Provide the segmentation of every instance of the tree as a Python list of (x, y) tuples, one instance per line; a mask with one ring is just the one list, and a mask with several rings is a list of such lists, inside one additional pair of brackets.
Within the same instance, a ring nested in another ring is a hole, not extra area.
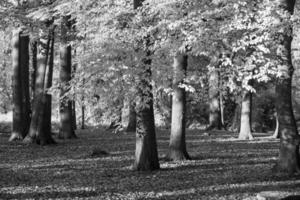
[[(151, 80), (152, 73), (151, 70), (151, 59), (149, 58), (151, 55), (151, 51), (148, 49), (150, 44), (149, 43), (150, 38), (145, 37), (142, 41), (145, 45), (146, 48), (144, 58), (140, 64), (140, 71), (137, 90), (137, 96), (138, 98), (136, 106), (137, 127), (136, 128), (136, 139), (135, 160), (133, 168), (139, 171), (154, 170), (159, 169), (159, 165), (157, 147), (155, 130), (154, 117), (153, 102), (153, 98)], [(134, 9), (136, 9), (142, 5), (143, 0), (134, 0)]]
[(252, 93), (248, 91), (244, 91), (242, 95), (241, 109), (240, 130), (239, 135), (239, 139), (245, 140), (248, 139), (252, 140), (253, 138), (251, 131), (251, 121), (252, 103)]
[[(280, 35), (282, 36), (276, 40), (278, 43), (276, 54), (281, 58), (281, 65), (277, 68), (281, 74), (278, 79), (276, 83), (276, 110), (278, 115), (280, 138), (280, 147), (279, 158), (277, 168), (281, 171), (285, 171), (289, 173), (300, 172), (299, 143), (299, 135), (297, 129), (296, 122), (294, 117), (292, 104), (291, 97), (291, 87), (293, 72), (294, 71), (291, 58), (291, 47), (292, 37), (289, 33), (291, 28), (290, 26), (285, 27), (282, 25)], [(295, 1), (291, 1), (275, 0), (277, 12), (288, 13), (292, 15), (294, 11), (294, 7)]]
[(13, 62), (12, 60), (13, 66), (13, 128), (11, 136), (9, 141), (13, 141), (17, 139), (23, 139), (26, 135), (29, 129), (30, 121), (30, 106), (29, 83), (29, 36), (24, 34), (24, 32), (20, 29), (16, 29), (13, 34), (12, 45), (13, 48), (12, 53)]
[(172, 109), (171, 132), (168, 152), (167, 157), (168, 158), (175, 161), (180, 160), (191, 159), (187, 152), (186, 147), (185, 133), (186, 117), (186, 95), (185, 90), (182, 85), (184, 83), (184, 79), (186, 75), (187, 67), (188, 63), (187, 62), (187, 56), (185, 55), (177, 54), (174, 58), (173, 69), (174, 73), (173, 78), (173, 88)]
[(34, 98), (30, 128), (28, 133), (24, 140), (25, 143), (35, 143), (43, 145), (54, 144), (55, 142), (52, 137), (50, 129), (45, 130), (45, 128), (50, 126), (43, 124), (48, 122), (44, 119), (45, 115), (47, 102), (46, 91), (47, 93), (47, 84), (50, 77), (48, 60), (49, 58), (50, 45), (55, 27), (56, 26), (51, 26), (46, 28), (47, 32), (42, 32), (42, 36), (41, 34), (38, 45), (38, 53), (37, 58), (38, 64), (36, 74), (35, 83)]
[(60, 60), (61, 64), (60, 71), (60, 85), (61, 83), (60, 92), (60, 121), (59, 138), (66, 139), (76, 138), (73, 122), (72, 106), (72, 102), (67, 95), (70, 89), (70, 85), (72, 68), (72, 63), (71, 46), (68, 42), (68, 34), (70, 34), (70, 30), (72, 25), (70, 21), (70, 17), (65, 16), (62, 20), (61, 27), (61, 35)]

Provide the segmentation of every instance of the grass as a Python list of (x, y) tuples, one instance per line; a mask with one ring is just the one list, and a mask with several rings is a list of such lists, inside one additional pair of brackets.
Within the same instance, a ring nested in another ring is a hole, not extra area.
[[(242, 141), (235, 139), (235, 134), (223, 131), (213, 132), (208, 136), (199, 131), (187, 131), (187, 143), (188, 151), (194, 160), (179, 162), (167, 162), (163, 158), (168, 146), (169, 131), (163, 130), (158, 130), (157, 135), (161, 170), (150, 172), (139, 172), (131, 171), (130, 167), (134, 159), (135, 137), (133, 133), (123, 134), (124, 133), (114, 134), (108, 131), (100, 129), (77, 131), (79, 139), (71, 140), (57, 140), (57, 145), (49, 146), (25, 145), (19, 142), (13, 143), (8, 143), (9, 133), (0, 133), (0, 199), (129, 199), (245, 199), (256, 199), (257, 193), (264, 191), (273, 191), (296, 192), (300, 190), (300, 181), (299, 176), (290, 176), (273, 172), (273, 167), (277, 160), (279, 144), (276, 139), (257, 139), (253, 141)], [(265, 136), (265, 134), (253, 134), (258, 138)]]

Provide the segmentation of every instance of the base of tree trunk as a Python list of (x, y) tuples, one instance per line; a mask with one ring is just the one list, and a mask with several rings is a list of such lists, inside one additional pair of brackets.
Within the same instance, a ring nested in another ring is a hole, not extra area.
[(75, 134), (75, 133), (70, 135), (66, 135), (63, 133), (59, 133), (58, 135), (58, 139), (78, 139), (78, 138)]
[(188, 153), (181, 150), (169, 150), (165, 157), (168, 160), (172, 161), (176, 161), (191, 160), (191, 158)]
[(247, 132), (249, 133), (240, 133), (238, 139), (243, 140), (253, 140), (254, 138), (251, 132)]
[(12, 133), (8, 141), (11, 142), (19, 140), (23, 140), (23, 136), (20, 134), (16, 133)]
[(57, 144), (56, 141), (52, 138), (51, 137), (46, 139), (42, 139), (42, 140), (37, 138), (33, 138), (29, 136), (26, 136), (23, 141), (23, 143), (28, 144), (37, 144), (43, 146), (48, 145)]

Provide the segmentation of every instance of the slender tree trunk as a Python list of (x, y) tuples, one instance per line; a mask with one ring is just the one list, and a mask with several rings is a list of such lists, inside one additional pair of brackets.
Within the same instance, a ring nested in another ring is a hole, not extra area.
[(61, 38), (60, 57), (61, 66), (60, 69), (60, 81), (61, 85), (60, 94), (60, 126), (59, 135), (58, 137), (62, 139), (68, 139), (77, 138), (75, 134), (73, 123), (72, 107), (72, 103), (70, 99), (66, 96), (70, 89), (71, 74), (72, 68), (71, 46), (72, 45), (68, 44), (68, 40), (67, 35), (70, 29), (70, 26), (68, 21), (70, 17), (63, 17), (61, 28), (61, 34), (62, 40)]
[(209, 125), (208, 130), (216, 129), (219, 130), (222, 128), (221, 113), (220, 101), (219, 84), (219, 73), (216, 68), (210, 73), (209, 80), (209, 106), (210, 110), (209, 115)]
[[(72, 103), (72, 120), (73, 130), (76, 130), (77, 129), (76, 114), (76, 96), (74, 96), (71, 105)], [(72, 67), (72, 78), (76, 77), (75, 76), (77, 65), (78, 64), (74, 64)]]
[(185, 89), (178, 86), (183, 83), (186, 75), (187, 65), (187, 56), (178, 54), (174, 57), (173, 72), (174, 73), (173, 80), (173, 88), (172, 109), (171, 132), (169, 146), (169, 151), (167, 156), (170, 160), (174, 160), (176, 161), (180, 160), (191, 159), (187, 152), (186, 147), (185, 135), (186, 111), (186, 96)]
[(243, 93), (241, 109), (241, 121), (240, 128), (239, 139), (244, 140), (248, 139), (252, 140), (253, 138), (251, 131), (251, 118), (252, 100), (252, 96), (251, 92), (245, 91)]
[[(294, 115), (293, 111), (291, 94), (292, 78), (294, 69), (293, 68), (291, 56), (291, 47), (292, 37), (289, 35), (287, 30), (284, 30), (280, 39), (278, 47), (276, 52), (277, 56), (281, 58), (281, 62), (278, 68), (282, 75), (276, 82), (276, 109), (278, 116), (279, 125), (280, 143), (280, 150), (278, 163), (277, 168), (278, 170), (290, 173), (299, 172), (300, 170), (299, 145), (299, 136)], [(291, 14), (293, 14), (294, 6), (294, 1), (277, 0), (278, 2), (278, 10), (287, 11)]]
[(43, 145), (51, 144), (55, 143), (50, 133), (50, 131), (44, 130), (44, 116), (46, 101), (46, 77), (47, 67), (49, 57), (50, 43), (50, 36), (53, 30), (52, 31), (52, 27), (48, 35), (43, 35), (40, 39), (38, 47), (38, 57), (37, 55), (38, 66), (36, 74), (36, 81), (33, 108), (32, 115), (29, 132), (27, 136), (25, 137), (24, 142), (27, 143), (35, 143)]
[(51, 121), (52, 113), (52, 95), (47, 93), (48, 89), (50, 89), (52, 86), (53, 73), (54, 61), (54, 36), (55, 38), (54, 32), (54, 28), (53, 31), (50, 36), (50, 43), (49, 56), (48, 63), (45, 75), (45, 90), (46, 92), (45, 97), (46, 99), (45, 106), (44, 110), (45, 108), (43, 119), (44, 120), (43, 125), (43, 131), (46, 131), (48, 135), (49, 134), (52, 134), (51, 130), (52, 126), (51, 124), (52, 120)]
[(30, 84), (31, 92), (31, 104), (33, 105), (34, 96), (36, 76), (37, 66), (37, 43), (38, 45), (37, 39), (33, 39), (33, 41), (31, 41), (31, 46), (30, 44), (31, 48), (31, 80)]
[(280, 138), (279, 131), (279, 124), (277, 112), (275, 112), (276, 126), (274, 133), (272, 136), (272, 138)]
[(16, 30), (13, 34), (12, 45), (13, 49), (12, 54), (13, 62), (13, 130), (9, 141), (13, 141), (19, 139), (23, 139), (26, 135), (29, 129), (30, 121), (30, 112), (31, 114), (30, 105), (29, 82), (29, 36), (27, 35), (22, 36), (22, 30)]

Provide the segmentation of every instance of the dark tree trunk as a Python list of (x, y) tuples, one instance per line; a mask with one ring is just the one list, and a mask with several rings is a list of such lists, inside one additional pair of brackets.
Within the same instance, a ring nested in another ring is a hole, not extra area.
[(31, 104), (33, 105), (34, 96), (36, 76), (37, 66), (37, 43), (38, 45), (37, 39), (33, 39), (35, 40), (31, 41), (31, 46), (30, 44), (31, 48), (31, 76), (30, 80), (31, 80), (30, 84), (31, 92)]
[[(160, 168), (159, 164), (157, 146), (156, 140), (155, 125), (154, 116), (153, 101), (153, 97), (151, 81), (152, 77), (151, 66), (151, 59), (148, 58), (151, 54), (150, 50), (146, 50), (146, 56), (141, 64), (141, 70), (139, 75), (139, 79), (137, 89), (137, 96), (138, 100), (136, 106), (137, 121), (136, 134), (136, 142), (135, 157), (135, 161), (133, 165), (133, 169), (140, 171), (156, 170)], [(143, 0), (134, 0), (134, 9), (142, 5)], [(149, 46), (149, 38), (145, 38), (146, 46)]]
[(22, 36), (22, 30), (18, 30), (13, 33), (12, 45), (13, 49), (12, 54), (13, 62), (13, 128), (11, 136), (9, 141), (13, 141), (19, 139), (23, 139), (26, 135), (29, 129), (30, 123), (30, 112), (31, 114), (30, 105), (29, 82), (29, 36), (27, 35)]
[(29, 132), (27, 136), (25, 137), (24, 142), (27, 143), (35, 143), (43, 145), (52, 144), (56, 144), (52, 137), (49, 130), (43, 130), (45, 126), (44, 124), (45, 120), (44, 121), (44, 116), (46, 101), (46, 90), (45, 92), (46, 86), (46, 74), (48, 66), (49, 53), (50, 47), (50, 38), (53, 31), (51, 27), (49, 34), (45, 36), (45, 35), (40, 39), (38, 47), (38, 54), (37, 58), (38, 64), (38, 68), (36, 72), (35, 90), (33, 107), (32, 111), (32, 115)]
[(210, 73), (209, 80), (209, 106), (210, 110), (209, 115), (209, 125), (208, 130), (216, 129), (219, 130), (222, 128), (221, 113), (220, 101), (219, 90), (219, 73), (216, 68)]
[(43, 130), (47, 132), (47, 134), (52, 134), (51, 130), (52, 128), (51, 124), (52, 108), (52, 95), (47, 93), (48, 89), (50, 89), (52, 86), (53, 73), (54, 61), (54, 36), (55, 38), (54, 32), (54, 28), (53, 31), (50, 36), (49, 56), (48, 63), (45, 75), (45, 92), (46, 92), (45, 96), (46, 100), (44, 110), (45, 108), (44, 115)]
[(178, 54), (174, 57), (173, 70), (174, 75), (173, 78), (173, 88), (172, 109), (171, 132), (169, 146), (169, 150), (167, 156), (168, 159), (176, 161), (180, 160), (191, 159), (187, 152), (186, 147), (185, 133), (186, 113), (186, 96), (185, 89), (178, 86), (183, 83), (186, 75), (187, 65), (187, 56)]
[[(73, 130), (76, 130), (77, 129), (76, 114), (76, 96), (74, 96), (72, 102), (72, 120)], [(75, 76), (77, 65), (75, 64), (73, 64), (72, 69), (72, 78), (76, 77)]]
[(61, 63), (60, 72), (60, 82), (61, 86), (60, 91), (60, 126), (59, 135), (58, 137), (62, 139), (68, 139), (77, 138), (75, 134), (73, 123), (72, 106), (72, 102), (68, 96), (67, 98), (67, 95), (70, 90), (71, 73), (72, 69), (71, 45), (69, 44), (68, 43), (68, 37), (67, 35), (70, 30), (69, 17), (63, 17), (61, 27), (61, 35), (60, 60), (60, 65)]
[[(84, 103), (83, 103), (81, 107), (81, 128), (82, 130), (85, 129), (85, 107)], [(84, 100), (82, 101), (84, 102)]]
[(241, 119), (240, 128), (239, 139), (244, 140), (248, 139), (252, 140), (253, 138), (251, 131), (251, 119), (252, 101), (252, 93), (247, 91), (244, 91), (243, 94), (241, 106)]
[[(279, 125), (280, 143), (280, 150), (278, 163), (277, 168), (278, 170), (290, 173), (299, 172), (300, 170), (299, 147), (299, 137), (295, 119), (293, 111), (291, 93), (291, 86), (293, 73), (293, 69), (291, 55), (291, 47), (292, 37), (289, 35), (286, 29), (282, 35), (276, 54), (281, 58), (281, 64), (277, 69), (282, 73), (282, 77), (279, 78), (276, 83), (276, 109), (278, 116)], [(290, 1), (278, 0), (278, 10), (288, 11), (291, 14), (293, 14), (294, 5), (295, 1)]]
[(236, 103), (236, 105), (234, 111), (234, 115), (232, 121), (232, 123), (229, 129), (229, 130), (234, 132), (238, 132), (240, 131), (240, 127), (241, 109), (240, 103)]
[(129, 109), (128, 124), (125, 130), (127, 131), (125, 132), (135, 132), (136, 130), (136, 117), (135, 104), (134, 104), (131, 102), (129, 102)]

